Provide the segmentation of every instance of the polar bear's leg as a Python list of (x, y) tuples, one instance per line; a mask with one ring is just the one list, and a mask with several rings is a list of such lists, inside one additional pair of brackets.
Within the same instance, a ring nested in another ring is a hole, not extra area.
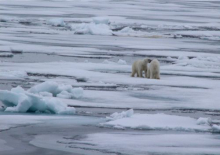
[(145, 78), (147, 78), (147, 70), (145, 70)]
[(160, 79), (160, 65), (158, 60), (156, 59), (155, 59), (151, 61), (150, 68), (149, 67), (150, 73), (150, 79)]
[(132, 66), (132, 70), (131, 77), (134, 77), (137, 72), (137, 71), (136, 67), (137, 69), (136, 62), (134, 62)]
[(153, 79), (156, 79), (157, 72), (155, 70), (153, 74)]
[(139, 67), (138, 72), (139, 77), (143, 77), (143, 72), (142, 68)]
[(151, 72), (150, 77), (150, 79), (153, 79), (153, 74)]
[(152, 70), (150, 70), (150, 79), (151, 79), (155, 78), (153, 77), (154, 75)]
[(155, 74), (155, 79), (160, 79), (160, 73), (158, 71), (156, 75)]
[[(145, 78), (150, 78), (150, 68), (148, 68), (147, 71), (147, 77)], [(146, 77), (146, 74), (145, 75)]]
[(135, 69), (134, 71), (133, 69), (132, 72), (131, 77), (134, 77), (136, 73)]

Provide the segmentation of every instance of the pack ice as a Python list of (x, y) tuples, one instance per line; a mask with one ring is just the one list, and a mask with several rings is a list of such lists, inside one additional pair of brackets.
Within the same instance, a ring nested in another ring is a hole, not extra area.
[(54, 98), (56, 97), (65, 98), (74, 98), (76, 99), (82, 97), (83, 93), (83, 89), (81, 88), (74, 88), (73, 89), (71, 85), (60, 85), (55, 82), (54, 82), (48, 81), (50, 82), (45, 82), (34, 86), (28, 90), (26, 91), (22, 88), (19, 86), (15, 88), (12, 88), (11, 91), (5, 90), (0, 90), (0, 99), (6, 107), (5, 111), (12, 112), (47, 112), (57, 114), (74, 114), (75, 112), (75, 108), (71, 107), (69, 107), (58, 99)]

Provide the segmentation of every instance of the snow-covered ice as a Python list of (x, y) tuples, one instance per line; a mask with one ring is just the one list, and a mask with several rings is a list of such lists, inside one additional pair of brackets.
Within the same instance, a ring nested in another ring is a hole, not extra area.
[(220, 133), (220, 125), (215, 125), (215, 123), (212, 127), (212, 131), (215, 132)]
[(118, 62), (118, 64), (123, 65), (127, 65), (127, 62), (125, 60), (119, 59)]
[(48, 20), (48, 24), (52, 25), (53, 26), (61, 26), (62, 27), (66, 25), (63, 19), (53, 18), (55, 19), (52, 19)]
[(212, 123), (210, 118), (204, 118), (200, 117), (199, 119), (198, 117), (197, 124), (200, 125), (211, 125), (211, 123)]
[(169, 115), (160, 113), (158, 114), (133, 114), (133, 111), (126, 111), (128, 112), (116, 113), (112, 114), (108, 120), (112, 120), (111, 121), (104, 123), (101, 124), (101, 126), (108, 127), (119, 128), (117, 127), (124, 128), (140, 129), (153, 130), (168, 130), (187, 131), (207, 131), (205, 132), (212, 131), (211, 123), (210, 125), (208, 122), (208, 117), (207, 119), (203, 118), (200, 118), (197, 120), (193, 118), (181, 116)]
[(110, 117), (107, 117), (107, 120), (115, 120), (123, 118), (130, 117), (132, 116), (134, 112), (133, 109), (129, 109), (131, 110), (121, 112), (121, 113), (116, 112), (110, 115)]
[(99, 35), (112, 35), (112, 32), (108, 25), (107, 25), (104, 23), (79, 23), (81, 24), (77, 24), (71, 25), (71, 27), (72, 31), (76, 34), (84, 34)]
[(104, 17), (96, 17), (92, 19), (95, 24), (104, 24), (108, 25), (110, 22), (108, 18)]

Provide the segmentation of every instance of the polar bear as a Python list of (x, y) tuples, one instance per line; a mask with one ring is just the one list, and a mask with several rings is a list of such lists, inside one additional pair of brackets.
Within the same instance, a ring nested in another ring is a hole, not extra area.
[(132, 72), (131, 77), (134, 77), (137, 72), (137, 77), (143, 77), (143, 71), (145, 72), (145, 76), (147, 79), (147, 66), (149, 62), (150, 64), (151, 60), (147, 58), (146, 58), (142, 60), (137, 60), (133, 63), (132, 68)]
[(154, 79), (160, 79), (160, 64), (158, 60), (157, 59), (153, 59), (155, 60), (152, 60), (147, 70), (147, 78)]

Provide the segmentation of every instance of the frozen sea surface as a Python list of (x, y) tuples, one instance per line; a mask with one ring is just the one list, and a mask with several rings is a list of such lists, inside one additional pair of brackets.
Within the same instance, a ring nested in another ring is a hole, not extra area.
[[(28, 113), (4, 112), (7, 108), (12, 109), (15, 104), (7, 103), (12, 97), (1, 97), (4, 104), (0, 103), (0, 155), (23, 154), (90, 154), (166, 154), (219, 154), (219, 133), (220, 117), (220, 32), (219, 12), (220, 4), (218, 0), (200, 1), (202, 0), (137, 0), (133, 1), (97, 0), (58, 0), (54, 1), (48, 0), (41, 1), (37, 0), (0, 0), (0, 90), (4, 93), (18, 86), (22, 87), (26, 94), (31, 87), (46, 82), (54, 82), (60, 85), (70, 85), (72, 89), (80, 87), (83, 89), (83, 94), (79, 99), (71, 96), (72, 91), (68, 88), (58, 94), (52, 93), (46, 89), (35, 94), (41, 100), (51, 99), (66, 106), (70, 106), (76, 109), (75, 115), (71, 116), (55, 115), (39, 111), (34, 111), (27, 110)], [(157, 58), (161, 65), (161, 80), (153, 80), (130, 77), (132, 63), (136, 60), (144, 57)], [(132, 108), (135, 114), (130, 118), (123, 118), (111, 121), (105, 118), (116, 112), (120, 113)], [(173, 130), (172, 126), (185, 128), (190, 127), (198, 129), (203, 129), (207, 132), (195, 131), (181, 131)], [(212, 120), (208, 127), (194, 124), (200, 118), (204, 120)], [(130, 119), (138, 126), (150, 126), (151, 130), (143, 130), (132, 126)], [(100, 124), (112, 124), (107, 127), (101, 128)], [(158, 130), (153, 128), (158, 126), (168, 130)], [(161, 112), (164, 117), (153, 118), (155, 116), (161, 116)], [(25, 98), (31, 103), (36, 100), (30, 101), (30, 98)], [(176, 123), (171, 120), (179, 119)], [(164, 119), (163, 123), (159, 122)]]

